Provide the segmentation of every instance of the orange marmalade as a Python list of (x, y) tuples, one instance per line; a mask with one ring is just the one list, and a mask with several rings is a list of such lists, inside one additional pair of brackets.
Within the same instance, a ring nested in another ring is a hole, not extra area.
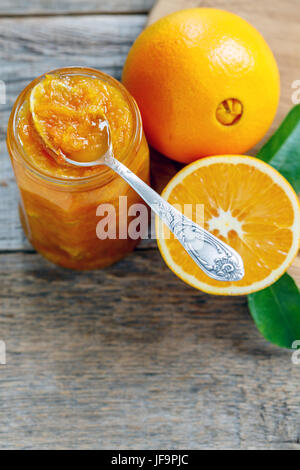
[[(127, 196), (126, 204), (128, 208), (133, 204), (143, 202), (134, 190), (114, 172), (105, 166), (83, 167), (75, 167), (64, 163), (63, 159), (55, 156), (38, 131), (32, 116), (30, 101), (31, 93), (35, 86), (43, 81), (43, 89), (35, 94), (34, 112), (56, 150), (78, 161), (93, 161), (103, 153), (104, 143), (98, 124), (104, 115), (109, 124), (114, 155), (143, 180), (149, 183), (149, 150), (143, 133), (140, 113), (134, 100), (120, 83), (112, 78), (94, 69), (78, 68), (67, 68), (54, 71), (33, 81), (19, 96), (11, 113), (8, 129), (7, 143), (21, 197), (20, 210), (21, 221), (25, 232), (31, 243), (40, 253), (53, 262), (62, 266), (75, 269), (93, 269), (107, 266), (121, 258), (133, 249), (138, 241), (124, 236), (124, 231), (129, 226), (131, 217), (126, 214), (120, 217), (119, 210), (120, 196)], [(111, 204), (115, 209), (116, 217), (110, 223), (115, 225), (116, 237), (101, 239), (97, 238), (96, 227), (100, 220), (97, 210), (101, 204)]]

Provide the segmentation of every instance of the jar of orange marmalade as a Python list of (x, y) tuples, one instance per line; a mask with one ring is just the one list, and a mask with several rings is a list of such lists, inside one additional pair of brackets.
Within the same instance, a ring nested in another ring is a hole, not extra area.
[[(98, 166), (81, 168), (63, 165), (50, 154), (35, 127), (30, 108), (30, 98), (33, 87), (46, 78), (42, 76), (30, 83), (17, 99), (11, 114), (8, 127), (7, 144), (20, 194), (20, 217), (25, 233), (35, 249), (48, 259), (57, 264), (69, 268), (83, 270), (105, 267), (120, 259), (134, 249), (139, 240), (119, 236), (119, 223), (130, 225), (129, 214), (118, 216), (120, 196), (127, 196), (127, 207), (142, 201), (135, 191), (112, 170), (104, 166)], [(106, 74), (93, 69), (75, 67), (61, 69), (50, 72), (45, 77), (60, 77), (77, 91), (72, 106), (100, 105), (105, 109), (105, 114), (110, 126), (112, 143), (115, 157), (122, 162), (147, 183), (149, 183), (149, 149), (143, 133), (141, 118), (135, 101), (120, 83)], [(116, 217), (111, 223), (115, 224), (116, 238), (99, 239), (95, 230), (100, 220), (96, 210), (102, 203), (114, 205)], [(57, 90), (52, 104), (43, 111), (48, 122), (54, 124), (51, 129), (59, 136), (60, 116), (55, 115), (57, 106), (58, 114), (66, 108), (65, 103), (57, 103)], [(62, 131), (60, 138), (72, 145), (72, 133), (66, 136)]]

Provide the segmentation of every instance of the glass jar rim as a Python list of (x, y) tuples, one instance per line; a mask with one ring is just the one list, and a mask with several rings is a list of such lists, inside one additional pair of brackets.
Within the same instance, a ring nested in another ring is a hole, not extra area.
[[(19, 111), (26, 99), (30, 90), (39, 82), (44, 79), (46, 75), (55, 74), (88, 76), (94, 78), (98, 78), (109, 83), (122, 92), (131, 109), (135, 125), (134, 126), (132, 135), (128, 145), (124, 147), (119, 160), (124, 164), (128, 164), (126, 156), (132, 155), (136, 155), (142, 139), (142, 122), (139, 109), (134, 99), (123, 85), (119, 81), (107, 74), (99, 70), (93, 68), (81, 66), (74, 66), (72, 67), (58, 68), (43, 74), (29, 83), (19, 95), (16, 100), (9, 118), (7, 144), (12, 157), (15, 158), (15, 152), (12, 151), (11, 144), (14, 144), (15, 149), (22, 162), (31, 173), (49, 183), (60, 184), (66, 186), (99, 182), (112, 173), (108, 167), (104, 167), (100, 173), (96, 173), (92, 175), (81, 177), (55, 177), (41, 171), (26, 158), (26, 153), (18, 134), (17, 127)], [(13, 142), (10, 142), (9, 129), (12, 128), (12, 138)], [(118, 174), (112, 174), (113, 178)]]

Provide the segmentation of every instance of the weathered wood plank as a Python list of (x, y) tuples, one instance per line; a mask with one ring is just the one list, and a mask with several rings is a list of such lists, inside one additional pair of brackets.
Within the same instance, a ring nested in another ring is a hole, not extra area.
[(247, 19), (251, 22), (249, 18), (255, 18), (261, 23), (269, 16), (272, 20), (277, 18), (282, 21), (282, 26), (285, 27), (284, 22), (287, 18), (292, 24), (298, 21), (299, 17), (299, 4), (298, 0), (288, 0), (284, 3), (279, 0), (264, 0), (264, 2), (257, 1), (251, 2), (247, 0), (157, 0), (152, 10), (149, 15), (148, 20), (149, 24), (166, 15), (179, 10), (189, 8), (202, 7), (219, 8), (233, 12)]
[[(0, 79), (6, 79), (8, 87), (8, 103), (0, 109), (0, 250), (23, 250), (17, 254), (1, 254), (0, 289), (0, 339), (7, 343), (7, 366), (0, 366), (0, 449), (39, 448), (43, 449), (136, 448), (234, 448), (299, 449), (300, 432), (299, 391), (299, 367), (291, 364), (291, 353), (268, 344), (258, 333), (249, 315), (245, 298), (212, 297), (188, 287), (172, 274), (155, 251), (142, 249), (106, 270), (89, 273), (78, 273), (59, 269), (26, 249), (18, 222), (16, 206), (17, 194), (5, 149), (4, 138), (9, 110), (18, 92), (35, 76), (57, 66), (81, 64), (100, 68), (118, 77), (129, 46), (143, 26), (146, 17), (138, 15), (134, 17), (73, 17), (69, 19), (51, 18), (0, 20)], [(159, 190), (177, 168), (169, 160), (153, 157), (153, 183)], [(289, 43), (290, 51), (284, 52), (288, 66), (294, 68), (296, 40)], [(240, 0), (241, 12), (261, 8), (259, 1), (255, 6)], [(277, 16), (274, 1), (270, 16)]]
[(80, 273), (59, 269), (34, 254), (1, 255), (0, 288), (1, 305), (0, 326), (0, 339), (7, 343), (7, 366), (0, 366), (0, 449), (77, 449), (208, 448), (230, 448), (299, 449), (300, 428), (299, 391), (300, 367), (291, 364), (291, 353), (266, 343), (256, 330), (248, 312), (245, 298), (211, 297), (186, 286), (167, 269), (157, 252), (137, 252), (111, 268), (91, 273)]
[(63, 14), (116, 13), (146, 13), (153, 6), (154, 0), (83, 0), (32, 0), (28, 1), (24, 0), (1, 0), (0, 7), (0, 16), (13, 15), (17, 16), (36, 15), (58, 15)]

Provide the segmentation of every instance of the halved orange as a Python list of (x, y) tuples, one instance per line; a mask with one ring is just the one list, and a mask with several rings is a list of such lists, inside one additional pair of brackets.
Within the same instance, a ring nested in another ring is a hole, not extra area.
[(199, 160), (185, 167), (169, 182), (161, 195), (173, 205), (178, 205), (183, 208), (183, 204), (189, 204), (193, 209), (190, 216), (196, 222), (196, 204), (204, 204), (204, 227), (236, 250), (244, 260), (245, 275), (242, 280), (235, 282), (221, 282), (210, 278), (201, 270), (189, 256), (177, 239), (170, 235), (168, 228), (156, 221), (158, 247), (166, 263), (173, 272), (188, 284), (208, 293), (220, 295), (243, 295), (260, 290), (272, 284), (286, 271), (296, 256), (299, 248), (300, 230), (300, 207), (298, 197), (289, 183), (279, 172), (269, 165), (253, 157), (234, 155), (222, 155)]

